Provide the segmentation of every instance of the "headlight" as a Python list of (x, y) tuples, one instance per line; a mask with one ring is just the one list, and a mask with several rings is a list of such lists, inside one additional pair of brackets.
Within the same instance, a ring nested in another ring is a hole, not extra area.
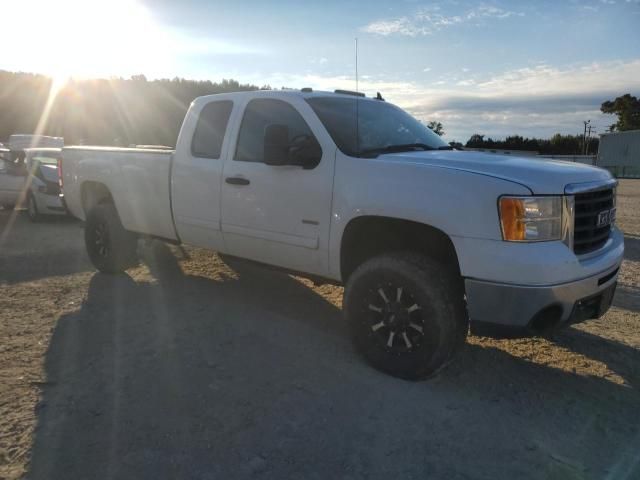
[(510, 197), (504, 196), (499, 199), (499, 209), (503, 240), (508, 241), (543, 241), (560, 240), (562, 236), (562, 197), (558, 196), (522, 197)]

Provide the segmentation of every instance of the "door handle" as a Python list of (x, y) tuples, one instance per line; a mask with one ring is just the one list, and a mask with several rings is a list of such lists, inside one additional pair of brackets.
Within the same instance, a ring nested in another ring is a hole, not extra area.
[(248, 179), (240, 177), (227, 177), (225, 180), (228, 184), (244, 186), (250, 184), (250, 182)]

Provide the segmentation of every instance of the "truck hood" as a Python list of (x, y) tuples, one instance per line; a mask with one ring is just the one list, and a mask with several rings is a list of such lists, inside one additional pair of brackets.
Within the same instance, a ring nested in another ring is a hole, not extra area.
[(421, 151), (386, 154), (378, 157), (379, 160), (426, 165), (442, 168), (454, 169), (497, 178), (517, 183), (527, 187), (535, 194), (564, 194), (566, 184), (605, 181), (612, 178), (611, 174), (606, 170), (578, 163), (554, 160), (523, 157), (499, 154), (489, 154), (480, 152), (447, 150), (448, 151)]

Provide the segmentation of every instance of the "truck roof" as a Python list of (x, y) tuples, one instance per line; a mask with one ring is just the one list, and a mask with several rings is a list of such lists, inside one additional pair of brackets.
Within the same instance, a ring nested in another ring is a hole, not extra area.
[(7, 145), (11, 151), (16, 151), (23, 150), (27, 148), (62, 148), (64, 145), (64, 139), (61, 137), (55, 137), (43, 135), (27, 134), (11, 134)]
[(332, 92), (328, 91), (313, 90), (310, 88), (304, 88), (300, 90), (291, 89), (277, 90), (257, 90), (238, 92), (215, 94), (198, 97), (194, 101), (195, 104), (205, 103), (216, 98), (238, 99), (249, 96), (253, 98), (257, 97), (274, 98), (301, 97), (301, 98), (326, 97), (349, 98), (358, 98), (364, 101), (381, 101), (383, 98), (366, 97), (363, 93), (345, 90), (336, 90)]
[(59, 152), (63, 149), (62, 148), (56, 147), (45, 147), (39, 148), (41, 147), (36, 147), (34, 148), (26, 148), (24, 149), (25, 153), (40, 152)]

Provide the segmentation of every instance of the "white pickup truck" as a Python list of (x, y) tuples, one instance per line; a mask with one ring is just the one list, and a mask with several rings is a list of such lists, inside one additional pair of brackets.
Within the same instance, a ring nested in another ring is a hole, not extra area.
[(60, 172), (66, 205), (73, 215), (86, 221), (85, 238), (89, 256), (100, 272), (122, 272), (136, 261), (136, 238), (147, 236), (202, 247), (345, 285), (343, 307), (356, 347), (375, 368), (408, 379), (426, 378), (447, 363), (470, 331), (518, 335), (545, 332), (603, 314), (610, 305), (623, 255), (623, 236), (615, 226), (616, 180), (605, 170), (579, 164), (457, 151), (404, 111), (388, 103), (349, 92), (303, 91), (260, 91), (198, 97), (189, 108), (174, 150), (64, 147)]

